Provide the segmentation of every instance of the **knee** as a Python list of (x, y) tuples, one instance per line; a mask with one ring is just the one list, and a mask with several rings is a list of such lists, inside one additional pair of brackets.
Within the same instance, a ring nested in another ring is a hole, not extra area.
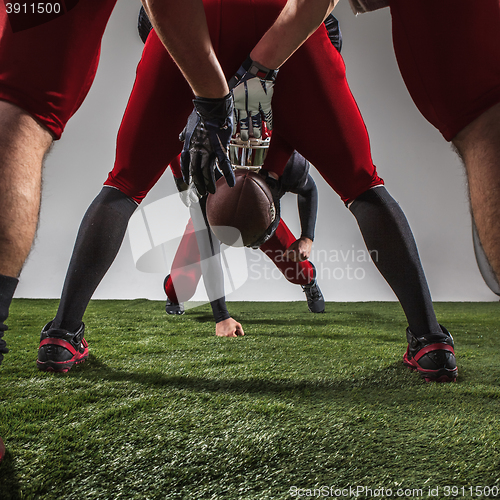
[(0, 100), (0, 140), (3, 146), (6, 145), (13, 147), (22, 146), (26, 151), (41, 150), (43, 155), (47, 152), (53, 141), (53, 137), (49, 130), (42, 125), (29, 113), (23, 109), (9, 102)]
[(484, 112), (478, 117), (462, 129), (452, 140), (453, 145), (456, 147), (457, 151), (462, 158), (465, 158), (470, 152), (478, 147), (492, 147), (500, 151), (500, 102), (493, 106)]

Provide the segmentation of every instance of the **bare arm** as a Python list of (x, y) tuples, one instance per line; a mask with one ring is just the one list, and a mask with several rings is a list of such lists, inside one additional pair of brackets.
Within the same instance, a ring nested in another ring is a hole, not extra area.
[(337, 4), (338, 0), (289, 0), (274, 24), (266, 33), (251, 52), (250, 58), (268, 68), (277, 69), (295, 52), (320, 25)]
[(227, 82), (213, 48), (210, 38), (202, 0), (183, 0), (179, 1), (169, 0), (142, 0), (145, 9), (157, 34), (181, 70), (196, 96), (208, 98), (222, 98), (229, 93)]
[[(228, 94), (229, 90), (219, 62), (216, 56), (210, 39), (202, 0), (141, 0), (156, 32), (185, 76), (195, 95), (210, 98), (221, 98)], [(269, 68), (279, 68), (317, 28), (334, 8), (338, 0), (289, 0), (275, 23), (254, 48), (251, 54), (252, 59)]]

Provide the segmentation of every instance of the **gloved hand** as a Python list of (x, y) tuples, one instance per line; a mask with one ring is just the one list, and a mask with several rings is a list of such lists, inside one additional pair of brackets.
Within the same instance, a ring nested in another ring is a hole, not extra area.
[(205, 196), (206, 192), (215, 193), (215, 174), (216, 162), (224, 175), (229, 186), (234, 186), (235, 180), (231, 164), (228, 155), (228, 147), (233, 131), (233, 96), (230, 92), (226, 97), (218, 99), (196, 97), (193, 101), (195, 108), (189, 117), (187, 124), (179, 138), (185, 143), (181, 155), (181, 168), (184, 181), (189, 185), (193, 182), (200, 196)]
[[(240, 136), (242, 140), (248, 140), (251, 135), (258, 139), (262, 136), (262, 118), (263, 116), (269, 130), (272, 130), (273, 122), (271, 103), (273, 92), (274, 84), (278, 70), (271, 70), (254, 61), (249, 56), (229, 82), (229, 88), (233, 89), (235, 112), (236, 119), (240, 126)], [(250, 122), (251, 120), (252, 126), (250, 131)]]
[(199, 202), (200, 196), (193, 183), (189, 184), (189, 185), (185, 182), (183, 178), (174, 178), (175, 182), (181, 199), (184, 205), (189, 208), (194, 204)]

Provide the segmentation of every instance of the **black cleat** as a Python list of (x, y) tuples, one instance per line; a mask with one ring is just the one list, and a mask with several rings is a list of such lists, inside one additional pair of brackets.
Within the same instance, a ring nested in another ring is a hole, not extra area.
[(452, 382), (456, 380), (458, 373), (454, 350), (454, 344), (452, 336), (441, 324), (442, 334), (433, 334), (426, 337), (416, 337), (407, 327), (406, 334), (408, 343), (408, 347), (403, 359), (403, 363), (412, 370), (419, 372), (426, 382)]
[(37, 365), (40, 370), (52, 372), (68, 372), (74, 364), (78, 364), (84, 362), (89, 356), (88, 344), (84, 338), (85, 325), (82, 323), (77, 331), (73, 333), (66, 331), (68, 330), (51, 328), (51, 321), (42, 329), (38, 354)]
[(306, 295), (308, 307), (309, 311), (313, 313), (323, 313), (325, 310), (325, 303), (323, 295), (317, 283), (316, 277), (309, 284), (305, 285), (301, 285), (303, 290)]
[(183, 303), (176, 304), (169, 299), (167, 299), (165, 309), (168, 315), (180, 315), (184, 314), (185, 310)]
[(183, 303), (176, 303), (172, 301), (168, 298), (167, 289), (167, 285), (168, 281), (170, 278), (170, 274), (169, 274), (165, 277), (164, 281), (164, 285), (163, 283), (164, 290), (167, 295), (167, 299), (165, 307), (167, 314), (174, 315), (180, 315), (184, 314), (185, 310)]

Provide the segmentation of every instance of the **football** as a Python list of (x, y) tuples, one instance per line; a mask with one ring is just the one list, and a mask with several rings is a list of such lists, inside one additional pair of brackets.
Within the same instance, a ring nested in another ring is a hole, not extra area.
[(221, 242), (231, 246), (252, 246), (261, 239), (277, 216), (271, 192), (264, 179), (255, 172), (247, 169), (236, 169), (234, 172), (236, 180), (235, 187), (229, 187), (223, 177), (216, 182), (216, 193), (208, 195), (206, 208), (208, 221), (215, 235)]

